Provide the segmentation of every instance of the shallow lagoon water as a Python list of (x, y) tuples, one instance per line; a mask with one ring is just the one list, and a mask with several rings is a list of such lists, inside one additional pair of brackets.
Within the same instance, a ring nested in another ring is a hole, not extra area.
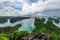
[(23, 22), (21, 28), (19, 28), (19, 31), (25, 31), (32, 32), (35, 27), (34, 24), (34, 18), (29, 18), (31, 19), (26, 20), (28, 19), (23, 20)]
[[(12, 23), (10, 21), (10, 19), (6, 20), (8, 21), (4, 23), (0, 23), (0, 27), (13, 26), (18, 25), (16, 24), (21, 24), (22, 26), (17, 30), (20, 31), (27, 31), (31, 33), (35, 27), (34, 22), (35, 18), (31, 18), (22, 20)], [(60, 27), (60, 23), (58, 24), (56, 24), (53, 20), (53, 24), (59, 27)], [(46, 19), (44, 23), (46, 23), (48, 20), (48, 18), (44, 18)]]
[(22, 20), (12, 23), (11, 23), (9, 18), (6, 23), (0, 23), (0, 27), (12, 26), (14, 26), (18, 24), (21, 24), (22, 25), (19, 29), (18, 31), (25, 31), (32, 32), (35, 27), (34, 24), (34, 18), (29, 18), (31, 19), (26, 19)]

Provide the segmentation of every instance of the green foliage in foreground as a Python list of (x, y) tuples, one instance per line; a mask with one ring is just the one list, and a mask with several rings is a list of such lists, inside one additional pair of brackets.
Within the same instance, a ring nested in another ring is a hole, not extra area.
[[(58, 28), (57, 26), (53, 24), (52, 19), (49, 18), (49, 20), (46, 22), (46, 24), (44, 24), (45, 19), (43, 17), (41, 21), (40, 19), (38, 20), (38, 19), (35, 19), (35, 28), (31, 34), (31, 35), (34, 35), (38, 33), (41, 32), (41, 33), (44, 33), (45, 35), (48, 35), (51, 36), (51, 40), (60, 40), (60, 28)], [(18, 31), (16, 32), (16, 30), (18, 30), (19, 27), (19, 25), (17, 25), (13, 27), (10, 27), (8, 28), (8, 27), (2, 28), (0, 32), (0, 40), (16, 40), (20, 35), (22, 35), (22, 34), (26, 36), (29, 36), (30, 35), (30, 33), (27, 32), (27, 31), (21, 31), (21, 32), (19, 32)], [(2, 31), (5, 33), (1, 33)], [(6, 31), (6, 30), (9, 30), (9, 31)], [(5, 31), (3, 31), (4, 29)], [(12, 29), (13, 31), (11, 31)], [(57, 21), (56, 21), (57, 22)], [(21, 26), (21, 25), (20, 26)], [(3, 29), (3, 30), (2, 29)], [(7, 33), (8, 32), (8, 33)]]
[(0, 34), (0, 40), (16, 40), (20, 35), (29, 36), (29, 33), (26, 31), (20, 31), (22, 32), (18, 32), (7, 34)]
[(18, 31), (18, 30), (21, 26), (19, 23), (18, 25), (12, 26), (3, 27), (3, 29), (1, 26), (0, 31), (0, 40), (10, 40), (10, 35), (13, 39), (13, 36), (12, 36), (14, 32)]
[(0, 28), (0, 33), (13, 33), (18, 30), (21, 26), (22, 25), (18, 24), (14, 26), (13, 26), (1, 27)]
[(29, 36), (29, 33), (26, 31), (20, 31), (22, 32), (18, 32), (11, 34), (8, 38), (11, 40), (16, 40), (20, 35)]
[[(6, 34), (1, 34), (0, 32), (0, 40), (10, 40), (8, 39), (10, 38), (6, 37)], [(7, 35), (7, 36), (8, 36), (8, 35)]]
[(51, 19), (49, 19), (46, 23), (45, 25), (43, 22), (37, 22), (35, 19), (35, 29), (33, 31), (33, 35), (40, 32), (44, 33), (46, 35), (50, 35), (51, 36), (51, 40), (60, 40), (60, 28), (54, 25)]
[(15, 40), (21, 35), (29, 36), (29, 33), (26, 31), (22, 31), (18, 32), (18, 29), (22, 26), (19, 24), (17, 25), (16, 25), (13, 27), (5, 27), (0, 29), (1, 30), (0, 33), (0, 40)]
[(16, 40), (20, 35), (29, 36), (29, 33), (26, 31), (22, 31), (18, 32), (18, 29), (22, 26), (19, 24), (17, 25), (16, 25), (12, 27), (9, 26), (7, 27), (0, 28), (0, 40)]

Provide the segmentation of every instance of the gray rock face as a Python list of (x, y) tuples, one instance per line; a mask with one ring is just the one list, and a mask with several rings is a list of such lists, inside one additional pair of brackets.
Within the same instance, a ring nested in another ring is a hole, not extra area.
[(47, 36), (42, 33), (39, 33), (34, 36), (30, 36), (26, 37), (23, 35), (20, 36), (16, 39), (19, 40), (50, 40), (50, 36), (49, 35)]

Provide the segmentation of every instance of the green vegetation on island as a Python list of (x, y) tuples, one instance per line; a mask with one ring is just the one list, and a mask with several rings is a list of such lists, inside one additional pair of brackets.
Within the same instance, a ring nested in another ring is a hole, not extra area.
[(0, 23), (4, 23), (7, 22), (7, 21), (9, 18), (11, 23), (12, 23), (25, 19), (32, 18), (30, 17), (12, 17), (6, 16), (4, 17), (0, 17)]
[[(60, 40), (60, 28), (53, 24), (53, 20), (56, 24), (59, 24), (60, 21), (59, 21), (59, 19), (52, 18), (50, 17), (50, 18), (48, 18), (48, 21), (46, 23), (44, 23), (46, 19), (45, 18), (35, 18), (35, 22), (34, 22), (35, 28), (32, 33), (30, 33), (26, 31), (18, 31), (18, 30), (21, 26), (20, 24), (16, 25), (12, 27), (8, 26), (8, 27), (3, 27), (4, 28), (0, 27), (0, 40), (19, 40), (19, 38), (25, 38), (24, 40), (25, 40), (26, 38), (31, 38), (32, 35), (32, 39), (31, 40), (33, 40), (35, 38), (36, 39), (36, 38), (40, 38), (41, 35), (39, 34), (42, 33), (43, 34), (43, 36), (47, 37), (46, 36), (49, 36), (50, 37), (49, 40)], [(40, 35), (40, 36), (39, 35)], [(47, 39), (48, 40), (48, 39)]]
[[(42, 19), (42, 21), (40, 20), (40, 18), (37, 18), (35, 19), (35, 29), (33, 30), (33, 34), (39, 33), (40, 32), (44, 33), (45, 35), (48, 35), (51, 36), (50, 40), (60, 40), (60, 28), (53, 24), (53, 22), (52, 22), (52, 18), (48, 18), (48, 21), (46, 22), (46, 24), (44, 24), (44, 20)], [(40, 20), (40, 21), (36, 21), (36, 20)], [(57, 20), (56, 22), (58, 22)], [(40, 22), (41, 21), (41, 22)]]

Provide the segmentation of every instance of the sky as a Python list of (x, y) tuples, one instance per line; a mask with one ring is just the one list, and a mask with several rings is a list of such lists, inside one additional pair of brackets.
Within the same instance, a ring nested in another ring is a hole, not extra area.
[[(46, 16), (46, 15), (50, 15), (51, 16), (51, 15), (54, 15), (57, 14), (57, 17), (60, 14), (59, 10), (60, 11), (60, 0), (0, 0), (0, 16), (25, 16), (25, 15), (29, 15), (29, 16)], [(58, 11), (57, 11), (58, 10)], [(58, 13), (57, 12), (58, 12)]]

